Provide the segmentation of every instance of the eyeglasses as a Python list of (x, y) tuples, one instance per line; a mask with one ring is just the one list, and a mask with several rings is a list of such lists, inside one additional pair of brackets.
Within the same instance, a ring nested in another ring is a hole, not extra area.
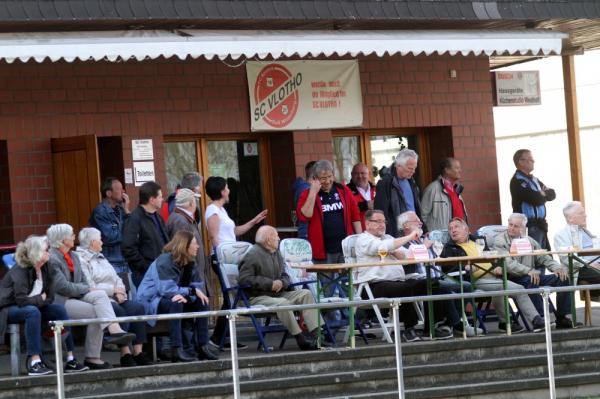
[(332, 179), (333, 179), (333, 175), (328, 175), (330, 176), (326, 176), (318, 177), (318, 180), (322, 182)]
[(367, 221), (379, 224), (386, 224), (387, 226), (387, 220), (383, 219), (369, 219), (371, 220), (367, 220)]

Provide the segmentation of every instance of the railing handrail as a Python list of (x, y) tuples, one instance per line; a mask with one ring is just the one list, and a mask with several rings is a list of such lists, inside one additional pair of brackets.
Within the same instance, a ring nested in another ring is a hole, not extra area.
[(600, 284), (591, 284), (589, 285), (582, 285), (558, 287), (545, 287), (525, 289), (487, 291), (478, 291), (467, 293), (459, 293), (391, 298), (383, 298), (364, 300), (343, 301), (337, 302), (279, 306), (261, 306), (253, 308), (240, 308), (225, 310), (153, 315), (119, 317), (111, 318), (103, 318), (49, 321), (51, 325), (60, 327), (110, 323), (128, 323), (132, 322), (170, 320), (219, 316), (243, 316), (254, 314), (274, 313), (280, 311), (299, 311), (313, 309), (323, 309), (357, 307), (376, 305), (386, 307), (391, 307), (395, 304), (401, 304), (419, 302), (476, 298), (484, 297), (508, 296), (522, 294), (535, 294), (578, 291), (583, 290), (595, 290), (600, 289)]

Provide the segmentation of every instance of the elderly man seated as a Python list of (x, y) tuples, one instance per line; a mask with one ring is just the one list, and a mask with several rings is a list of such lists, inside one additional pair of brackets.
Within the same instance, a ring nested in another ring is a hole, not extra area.
[[(271, 226), (264, 226), (258, 228), (255, 239), (256, 243), (243, 258), (239, 265), (239, 284), (251, 286), (246, 291), (252, 305), (277, 306), (308, 304), (315, 303), (312, 293), (307, 289), (287, 290), (290, 282), (289, 276), (284, 272), (284, 261), (278, 250), (280, 240), (277, 231)], [(300, 350), (313, 350), (317, 349), (316, 337), (318, 314), (316, 310), (306, 310), (301, 313), (309, 332), (303, 332), (299, 325), (292, 311), (285, 311), (277, 312), (277, 317), (295, 338)]]
[[(596, 237), (587, 228), (586, 214), (584, 206), (578, 201), (573, 201), (568, 203), (563, 209), (563, 213), (568, 224), (558, 232), (554, 238), (554, 245), (556, 249), (564, 249), (570, 247), (585, 249), (590, 249), (594, 248), (593, 241)], [(600, 284), (600, 261), (597, 260), (597, 256), (582, 256), (581, 258), (587, 262), (592, 262), (588, 265), (574, 261), (573, 266), (576, 273), (578, 281), (584, 281), (589, 284)], [(560, 260), (563, 266), (568, 268), (568, 255), (561, 255)], [(600, 297), (600, 291), (593, 291), (592, 295), (596, 297)]]
[[(461, 219), (453, 217), (448, 226), (449, 233), (451, 238), (444, 247), (441, 257), (479, 256), (475, 241), (476, 237), (470, 235), (468, 224)], [(490, 263), (479, 263), (472, 266), (470, 272), (476, 288), (485, 291), (498, 291), (503, 290), (502, 267), (495, 267)], [(519, 308), (524, 316), (531, 324), (534, 332), (542, 331), (545, 326), (544, 320), (539, 315), (528, 295), (523, 294), (509, 296), (517, 303)], [(499, 296), (492, 297), (492, 302), (499, 318), (499, 329), (506, 331), (506, 318), (503, 297)], [(514, 333), (521, 332), (525, 329), (516, 321), (511, 322), (511, 331)], [(523, 286), (508, 280), (506, 289), (511, 290), (523, 289)]]
[[(357, 262), (362, 263), (370, 263), (404, 258), (405, 256), (402, 246), (412, 240), (418, 239), (422, 234), (421, 229), (416, 229), (406, 236), (398, 238), (385, 234), (386, 222), (384, 213), (380, 210), (370, 210), (365, 213), (366, 230), (358, 238), (355, 246)], [(368, 282), (375, 298), (386, 297), (390, 298), (427, 295), (426, 281), (422, 279), (407, 279), (402, 265), (385, 265), (359, 268), (355, 284)], [(400, 317), (404, 324), (403, 339), (408, 342), (417, 341), (421, 339), (413, 327), (417, 324), (417, 317), (413, 304), (402, 304), (400, 308)], [(458, 318), (452, 304), (448, 301), (434, 301), (435, 313), (439, 319), (449, 314), (454, 310), (455, 315), (447, 319), (454, 319)], [(435, 328), (434, 339), (447, 339), (453, 336), (451, 329), (446, 326)], [(381, 259), (380, 249), (388, 253)], [(438, 293), (450, 293), (450, 291), (439, 289)]]
[[(433, 289), (433, 293), (439, 293), (440, 289), (444, 292), (461, 293), (460, 282), (444, 275), (441, 270), (440, 266), (435, 265), (431, 267), (430, 275), (434, 280)], [(421, 231), (422, 222), (415, 212), (408, 211), (401, 214), (398, 219), (398, 224), (404, 236), (410, 236), (415, 231)], [(448, 325), (451, 325), (456, 333), (462, 334), (463, 330), (463, 324), (460, 315), (462, 311), (461, 301), (457, 300), (453, 302), (454, 308), (448, 316)], [(426, 278), (426, 268), (422, 262), (417, 264), (404, 266), (404, 270), (410, 278), (418, 278), (422, 279)], [(433, 241), (420, 237), (403, 244), (407, 254), (411, 244), (424, 245), (427, 247), (430, 259), (436, 257), (431, 248)], [(466, 336), (476, 336), (476, 329), (467, 323), (466, 328)], [(463, 292), (472, 292), (472, 287), (469, 281), (463, 281)], [(477, 328), (477, 334), (483, 334), (483, 330)], [(474, 310), (475, 304), (471, 303)]]
[[(568, 270), (557, 262), (549, 255), (540, 254), (536, 255), (517, 256), (506, 258), (506, 265), (510, 280), (527, 288), (536, 288), (540, 286), (569, 286)], [(509, 252), (513, 240), (523, 238), (527, 239), (534, 251), (541, 249), (540, 244), (525, 234), (525, 228), (527, 224), (527, 217), (519, 213), (512, 213), (508, 219), (508, 227), (507, 231), (497, 236), (494, 241), (495, 248)], [(557, 297), (556, 328), (573, 328), (572, 320), (567, 316), (571, 310), (570, 292), (557, 293)], [(543, 314), (543, 303), (540, 294), (529, 295), (539, 314)], [(545, 268), (553, 273), (541, 275), (539, 268)]]

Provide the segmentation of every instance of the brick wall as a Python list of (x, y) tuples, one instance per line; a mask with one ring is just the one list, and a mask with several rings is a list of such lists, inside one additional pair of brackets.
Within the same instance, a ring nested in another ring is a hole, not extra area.
[[(158, 181), (165, 182), (163, 139), (165, 135), (240, 133), (249, 132), (249, 111), (245, 68), (231, 68), (217, 61), (193, 60), (187, 61), (163, 60), (159, 61), (111, 63), (103, 62), (0, 64), (0, 140), (7, 140), (14, 239), (18, 240), (32, 233), (42, 233), (55, 219), (50, 138), (94, 134), (98, 136), (123, 136), (124, 168), (132, 167), (131, 140), (137, 138), (150, 138), (154, 139), (155, 163)], [(364, 109), (364, 127), (371, 129), (410, 127), (445, 126), (451, 129), (455, 156), (463, 162), (466, 189), (465, 196), (473, 222), (478, 225), (500, 221), (488, 61), (485, 57), (399, 57), (361, 57), (360, 64)], [(306, 161), (332, 157), (331, 131), (317, 131), (297, 131), (292, 133), (295, 173), (301, 176)], [(457, 70), (457, 79), (448, 79), (448, 69)], [(137, 203), (134, 187), (126, 187)]]

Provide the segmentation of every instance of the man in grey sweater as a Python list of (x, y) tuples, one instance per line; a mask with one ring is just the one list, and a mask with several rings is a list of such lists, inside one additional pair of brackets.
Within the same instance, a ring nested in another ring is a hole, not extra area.
[[(243, 258), (239, 265), (239, 284), (244, 285), (250, 285), (246, 292), (252, 305), (279, 306), (316, 303), (310, 291), (305, 289), (288, 290), (290, 282), (289, 276), (284, 272), (284, 261), (278, 250), (280, 240), (277, 231), (273, 227), (265, 225), (259, 228), (256, 234), (256, 243)], [(303, 350), (317, 350), (316, 339), (316, 333), (318, 326), (318, 316), (316, 310), (306, 310), (301, 313), (309, 331), (304, 333), (298, 324), (292, 311), (285, 311), (277, 312), (277, 317), (296, 339), (298, 346)]]

